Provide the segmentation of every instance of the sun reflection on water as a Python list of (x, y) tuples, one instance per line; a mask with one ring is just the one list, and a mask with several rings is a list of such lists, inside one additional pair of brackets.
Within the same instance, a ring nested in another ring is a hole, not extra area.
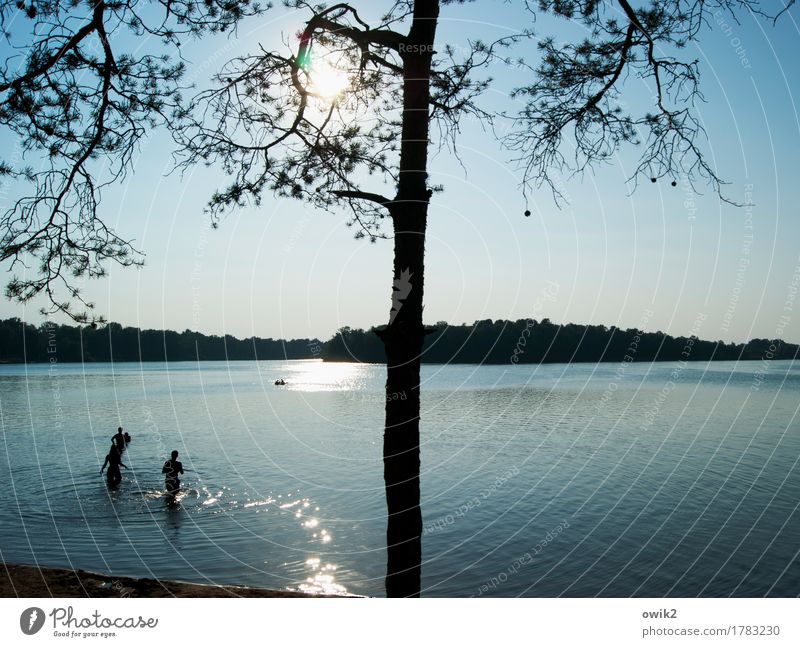
[[(201, 485), (198, 489), (184, 488), (175, 499), (188, 514), (230, 516), (237, 519), (237, 528), (248, 526), (247, 515), (262, 513), (271, 517), (266, 526), (260, 525), (264, 538), (270, 538), (273, 529), (283, 533), (284, 521), (290, 521), (308, 540), (296, 545), (299, 550), (314, 554), (321, 546), (333, 542), (333, 536), (326, 526), (324, 515), (319, 505), (309, 497), (302, 495), (299, 490), (284, 493), (256, 494), (227, 486)], [(290, 568), (291, 577), (297, 583), (287, 589), (319, 595), (350, 595), (345, 586), (336, 581), (337, 564), (323, 560), (325, 556), (313, 556), (301, 561), (283, 564)], [(141, 491), (141, 498), (151, 506), (163, 498), (163, 491)]]
[(321, 559), (317, 557), (306, 559), (306, 566), (313, 572), (298, 588), (305, 593), (327, 595), (346, 595), (348, 592), (344, 586), (336, 582), (334, 573), (337, 569), (336, 565), (329, 563), (322, 564)]
[(282, 368), (282, 374), (278, 375), (273, 367), (268, 365), (270, 372), (265, 375), (265, 379), (271, 381), (278, 378), (285, 379), (286, 385), (280, 388), (292, 391), (314, 392), (327, 391), (355, 391), (362, 390), (366, 385), (370, 377), (370, 365), (338, 362), (328, 363), (317, 360), (309, 360), (300, 362), (293, 362)]

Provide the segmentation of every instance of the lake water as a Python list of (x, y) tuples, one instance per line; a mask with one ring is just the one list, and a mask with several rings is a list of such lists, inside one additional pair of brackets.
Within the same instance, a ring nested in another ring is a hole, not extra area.
[[(424, 537), (423, 595), (431, 596), (797, 596), (800, 592), (800, 362), (741, 363), (423, 367), (422, 478)], [(10, 562), (82, 568), (122, 575), (382, 596), (385, 564), (385, 511), (381, 457), (384, 367), (289, 360), (270, 362), (0, 366), (0, 558)], [(119, 423), (133, 435), (120, 487), (110, 491), (98, 471)], [(187, 471), (178, 503), (164, 499), (161, 465), (176, 448)], [(288, 380), (285, 388), (272, 385), (278, 376)]]

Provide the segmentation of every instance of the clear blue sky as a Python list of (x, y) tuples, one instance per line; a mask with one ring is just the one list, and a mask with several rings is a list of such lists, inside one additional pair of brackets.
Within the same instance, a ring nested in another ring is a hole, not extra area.
[[(723, 205), (710, 188), (701, 196), (688, 195), (681, 185), (643, 183), (632, 195), (626, 181), (636, 162), (636, 150), (625, 150), (614, 163), (563, 185), (571, 202), (559, 210), (547, 189), (534, 191), (528, 202), (532, 217), (523, 217), (526, 204), (519, 187), (519, 174), (494, 139), (474, 125), (466, 127), (459, 146), (467, 173), (445, 152), (432, 163), (431, 180), (447, 189), (432, 200), (429, 221), (425, 320), (464, 323), (480, 319), (548, 317), (556, 321), (637, 327), (649, 310), (647, 329), (729, 341), (774, 336), (780, 323), (785, 339), (800, 343), (800, 296), (791, 311), (783, 309), (800, 263), (799, 174), (800, 127), (797, 111), (800, 39), (794, 7), (776, 27), (745, 14), (727, 35), (714, 21), (686, 56), (700, 58), (705, 102), (697, 109), (708, 131), (708, 157), (728, 182), (727, 195), (743, 202), (748, 185), (752, 185), (753, 210)], [(169, 135), (155, 132), (144, 144), (128, 183), (104, 195), (104, 217), (147, 252), (147, 265), (141, 270), (110, 267), (110, 277), (85, 285), (100, 314), (126, 325), (269, 337), (329, 336), (341, 325), (364, 327), (387, 322), (390, 305), (392, 242), (354, 241), (344, 212), (334, 216), (291, 201), (267, 198), (261, 207), (238, 210), (213, 231), (202, 209), (212, 190), (226, 181), (215, 169), (198, 169), (184, 176), (164, 176), (171, 168)], [(187, 47), (191, 74), (202, 80), (225, 59), (297, 31), (305, 16), (280, 10), (244, 23), (236, 40), (221, 39)], [(482, 0), (472, 5), (443, 7), (439, 43), (465, 44), (468, 38), (489, 40), (519, 28), (525, 17), (514, 4)], [(522, 71), (500, 74), (487, 101), (511, 107), (507, 89), (527, 81)], [(0, 317), (17, 316), (38, 324), (38, 303), (22, 307), (3, 300)], [(561, 36), (580, 33), (565, 23), (539, 22), (536, 31)], [(555, 282), (558, 286), (556, 300), (542, 302), (542, 289)], [(752, 234), (748, 266), (742, 267), (743, 247)], [(519, 52), (535, 59), (535, 48), (530, 44)], [(369, 11), (377, 12), (385, 3), (369, 0)], [(737, 44), (746, 50), (746, 66), (736, 51)], [(643, 90), (630, 80), (632, 98)]]

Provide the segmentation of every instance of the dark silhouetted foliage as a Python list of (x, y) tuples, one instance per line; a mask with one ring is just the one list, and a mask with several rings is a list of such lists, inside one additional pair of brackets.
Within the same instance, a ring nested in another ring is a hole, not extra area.
[(182, 332), (133, 328), (114, 323), (99, 328), (59, 325), (47, 322), (37, 327), (14, 318), (0, 321), (0, 363), (49, 362), (54, 358), (59, 362), (128, 362), (220, 360), (256, 360), (309, 359), (318, 354), (321, 342), (315, 339), (278, 340), (257, 338), (239, 339), (229, 335), (222, 336), (206, 335), (188, 330)]
[[(546, 363), (641, 361), (680, 361), (793, 359), (798, 357), (799, 346), (779, 340), (754, 339), (744, 344), (737, 344), (683, 337), (673, 337), (662, 332), (649, 332), (598, 325), (555, 324), (547, 320), (487, 320), (476, 321), (473, 325), (441, 326), (425, 340), (422, 362), (439, 364), (450, 363), (498, 364), (509, 363), (531, 364)], [(323, 346), (321, 356), (325, 361), (353, 361), (373, 363), (386, 363), (384, 349), (374, 327), (368, 331), (344, 327)]]

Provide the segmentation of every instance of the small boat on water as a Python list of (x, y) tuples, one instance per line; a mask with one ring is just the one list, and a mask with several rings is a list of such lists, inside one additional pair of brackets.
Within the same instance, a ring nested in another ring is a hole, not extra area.
[(280, 386), (286, 385), (286, 382), (282, 378), (280, 379), (275, 380), (274, 384)]

